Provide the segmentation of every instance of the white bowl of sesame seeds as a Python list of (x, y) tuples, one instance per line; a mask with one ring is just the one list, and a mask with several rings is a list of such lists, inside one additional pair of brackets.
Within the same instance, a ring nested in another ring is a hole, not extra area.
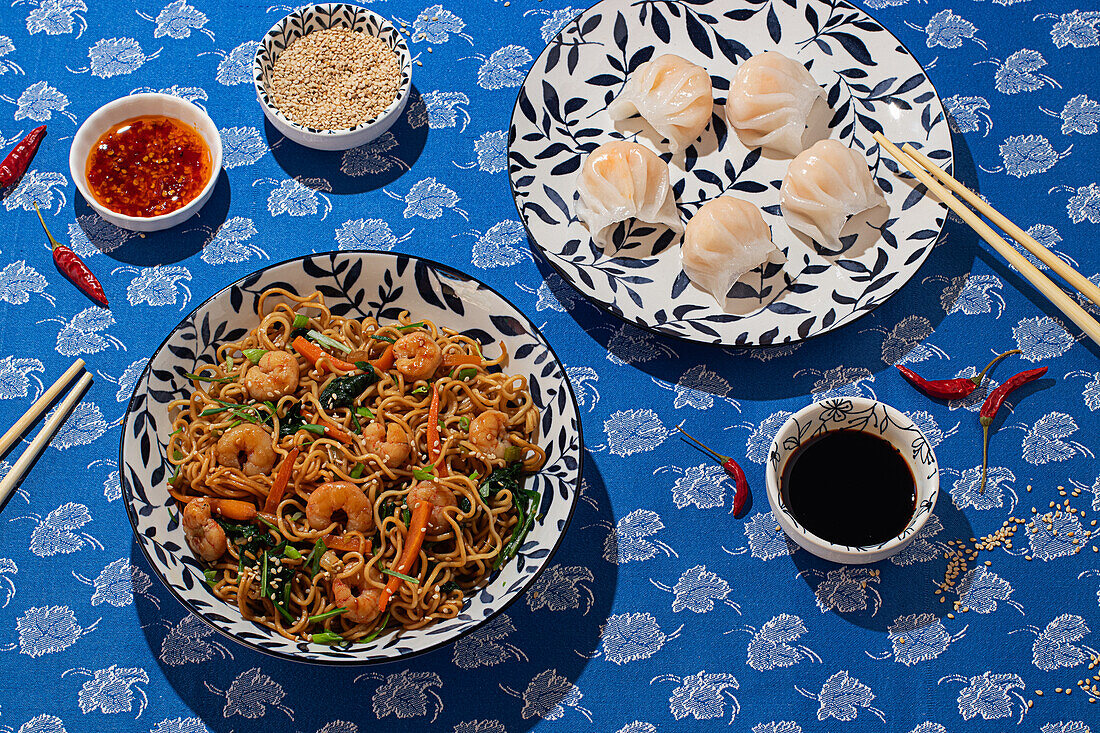
[(411, 93), (412, 60), (404, 37), (387, 19), (362, 7), (344, 3), (324, 3), (301, 7), (275, 24), (259, 44), (254, 60), (254, 82), (258, 100), (269, 122), (285, 136), (306, 147), (322, 150), (342, 150), (364, 145), (387, 131), (402, 114)]

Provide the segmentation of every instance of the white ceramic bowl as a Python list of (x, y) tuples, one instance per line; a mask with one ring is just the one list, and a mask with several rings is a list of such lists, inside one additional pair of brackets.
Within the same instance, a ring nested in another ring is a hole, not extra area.
[[(916, 425), (905, 415), (889, 405), (860, 397), (844, 397), (824, 400), (810, 405), (794, 414), (781, 426), (771, 446), (766, 473), (767, 493), (772, 512), (783, 531), (800, 546), (816, 556), (838, 563), (863, 564), (879, 561), (898, 553), (914, 539), (934, 509), (939, 490), (938, 464), (931, 444)], [(916, 483), (916, 509), (910, 521), (897, 536), (876, 545), (856, 547), (832, 543), (805, 530), (782, 501), (780, 494), (780, 480), (788, 460), (800, 446), (829, 432), (844, 429), (863, 431), (885, 439), (897, 449), (908, 464)]]
[[(218, 128), (206, 112), (189, 101), (171, 95), (159, 93), (141, 93), (119, 98), (102, 106), (86, 119), (77, 131), (70, 148), (69, 161), (70, 175), (78, 190), (93, 210), (106, 220), (124, 229), (142, 232), (158, 231), (178, 225), (195, 214), (209, 199), (221, 171), (223, 150)], [(88, 155), (100, 136), (112, 126), (130, 118), (145, 115), (161, 115), (175, 118), (194, 127), (202, 136), (210, 150), (212, 167), (209, 180), (198, 196), (180, 209), (154, 217), (134, 217), (112, 211), (99, 203), (89, 189), (85, 174)]]
[[(405, 39), (397, 29), (384, 17), (359, 6), (343, 3), (325, 3), (301, 7), (271, 27), (258, 46), (254, 60), (254, 80), (257, 97), (266, 117), (283, 135), (304, 146), (320, 150), (345, 150), (366, 144), (387, 131), (397, 120), (406, 106), (411, 93), (412, 61)], [(309, 33), (332, 27), (343, 27), (377, 37), (399, 56), (401, 68), (401, 81), (396, 98), (378, 117), (349, 129), (337, 130), (321, 130), (305, 126), (288, 119), (271, 101), (268, 90), (275, 61), (288, 46)]]

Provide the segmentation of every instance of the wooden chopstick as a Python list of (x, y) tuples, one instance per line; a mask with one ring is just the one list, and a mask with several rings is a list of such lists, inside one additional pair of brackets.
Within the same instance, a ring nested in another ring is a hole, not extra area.
[(0, 457), (25, 433), (45, 409), (69, 384), (76, 375), (83, 369), (85, 362), (78, 358), (31, 406), (0, 439)]
[(944, 171), (930, 159), (908, 143), (901, 148), (951, 190), (960, 196), (1007, 233), (1069, 284), (1095, 303), (1100, 306), (1100, 288), (1095, 285), (972, 191)]
[(1095, 342), (1100, 345), (1100, 324), (1087, 313), (1076, 301), (1040, 271), (1017, 250), (1010, 245), (975, 213), (956, 198), (916, 161), (879, 133), (875, 133), (874, 138), (899, 162), (990, 245), (1070, 320)]
[(0, 483), (0, 507), (5, 502), (10, 494), (21, 481), (31, 465), (53, 437), (78, 403), (92, 380), (92, 374), (86, 373), (77, 383), (75, 387), (65, 398), (37, 435)]

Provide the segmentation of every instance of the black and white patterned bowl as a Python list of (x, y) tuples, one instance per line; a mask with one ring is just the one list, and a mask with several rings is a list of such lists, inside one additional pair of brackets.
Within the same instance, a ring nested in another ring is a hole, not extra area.
[[(548, 564), (572, 517), (580, 481), (583, 444), (576, 400), (556, 353), (529, 319), (495, 290), (462, 273), (429, 260), (392, 252), (349, 251), (309, 255), (266, 267), (221, 290), (186, 316), (153, 354), (134, 391), (123, 424), (119, 462), (123, 495), (137, 541), (157, 576), (184, 605), (218, 631), (256, 650), (292, 660), (345, 665), (387, 661), (424, 652), (451, 642), (489, 620), (518, 598)], [(165, 452), (172, 426), (166, 405), (191, 389), (185, 374), (214, 361), (215, 345), (240, 338), (258, 322), (254, 314), (260, 293), (275, 286), (304, 295), (319, 289), (336, 315), (394, 320), (401, 310), (448, 325), (487, 344), (503, 341), (510, 356), (507, 371), (526, 376), (541, 417), (539, 441), (547, 456), (544, 468), (527, 481), (542, 497), (539, 516), (515, 559), (504, 566), (483, 591), (468, 597), (461, 615), (418, 630), (386, 633), (369, 644), (356, 644), (347, 649), (289, 641), (263, 627), (243, 619), (236, 607), (219, 600), (206, 585), (202, 568), (187, 545), (165, 484), (170, 474)]]
[[(770, 449), (766, 473), (767, 495), (772, 512), (783, 531), (800, 546), (816, 556), (838, 563), (865, 564), (885, 559), (899, 552), (913, 541), (933, 512), (939, 491), (938, 463), (931, 444), (916, 424), (907, 416), (889, 405), (861, 397), (842, 397), (823, 400), (810, 405), (790, 416), (778, 431)], [(801, 446), (836, 430), (855, 430), (872, 434), (887, 441), (899, 452), (911, 471), (916, 487), (916, 503), (913, 517), (898, 535), (878, 544), (869, 546), (849, 546), (830, 542), (807, 531), (793, 515), (780, 496), (780, 483), (787, 461)]]
[[(304, 146), (321, 150), (343, 150), (364, 145), (387, 131), (399, 118), (407, 103), (411, 93), (412, 59), (404, 37), (390, 22), (380, 15), (359, 6), (343, 3), (325, 3), (303, 6), (276, 23), (264, 37), (257, 48), (253, 66), (256, 94), (267, 119), (285, 136)], [(303, 36), (315, 31), (340, 26), (382, 39), (400, 57), (401, 79), (397, 96), (378, 117), (349, 129), (337, 130), (321, 130), (305, 126), (288, 119), (269, 98), (268, 89), (274, 64), (283, 50)]]
[[(871, 136), (878, 130), (897, 143), (908, 142), (949, 170), (953, 159), (951, 135), (942, 104), (923, 68), (898, 39), (865, 12), (841, 0), (603, 0), (569, 21), (534, 62), (517, 96), (509, 134), (509, 174), (516, 206), (533, 245), (564, 278), (595, 304), (637, 326), (687, 340), (731, 346), (766, 346), (800, 341), (853, 322), (887, 300), (912, 277), (931, 252), (945, 222), (947, 209), (893, 161)], [(790, 159), (747, 148), (727, 126), (723, 112), (731, 79), (744, 59), (775, 49), (805, 65), (826, 94), (832, 113), (829, 136), (862, 153), (889, 205), (854, 230), (838, 254), (816, 246), (783, 223), (778, 192)], [(726, 193), (759, 205), (777, 246), (787, 254), (787, 265), (759, 267), (739, 282), (724, 307), (689, 281), (681, 266), (679, 242), (667, 228), (623, 222), (611, 236), (618, 249), (609, 254), (596, 244), (576, 215), (576, 177), (585, 157), (601, 144), (621, 138), (638, 140), (666, 160), (682, 220), (688, 221), (706, 202)], [(613, 123), (606, 109), (641, 62), (671, 52), (705, 68), (713, 80), (715, 103), (712, 119), (699, 141), (677, 154), (639, 119)]]

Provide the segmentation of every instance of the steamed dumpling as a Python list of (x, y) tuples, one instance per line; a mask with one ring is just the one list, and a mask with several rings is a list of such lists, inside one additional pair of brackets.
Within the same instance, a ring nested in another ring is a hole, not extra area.
[(833, 250), (842, 249), (839, 235), (850, 215), (887, 203), (873, 180), (863, 155), (835, 140), (821, 140), (796, 157), (790, 164), (780, 189), (780, 204), (784, 220), (790, 228), (805, 234), (821, 245)]
[(712, 295), (723, 306), (727, 294), (735, 282), (748, 272), (766, 262), (772, 254), (779, 251), (772, 241), (770, 231), (757, 206), (730, 196), (721, 196), (706, 203), (687, 223), (681, 254), (683, 269), (694, 284)]
[(706, 70), (674, 54), (666, 54), (639, 65), (630, 75), (620, 95), (608, 106), (608, 113), (613, 120), (621, 120), (639, 114), (659, 133), (669, 140), (669, 147), (674, 154), (693, 143), (701, 134), (710, 120), (713, 107), (712, 86), (710, 77)]
[(585, 160), (577, 181), (579, 196), (576, 206), (576, 215), (587, 228), (596, 243), (606, 248), (610, 246), (609, 237), (615, 225), (628, 219), (634, 218), (646, 223), (664, 225), (679, 233), (684, 231), (669, 180), (668, 166), (656, 154), (639, 144), (625, 141), (612, 141), (597, 148)]
[(751, 57), (739, 66), (731, 84), (725, 111), (727, 120), (747, 147), (765, 147), (792, 157), (803, 151), (803, 139), (811, 109), (819, 99), (824, 104), (824, 93), (803, 65), (778, 52), (768, 51)]

